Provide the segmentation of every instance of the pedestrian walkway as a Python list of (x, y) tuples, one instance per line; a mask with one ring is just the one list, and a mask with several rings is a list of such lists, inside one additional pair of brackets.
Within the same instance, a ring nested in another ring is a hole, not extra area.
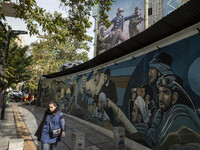
[[(15, 103), (10, 103), (10, 106), (6, 107), (5, 115), (5, 119), (0, 121), (0, 137), (4, 137), (4, 139), (22, 139), (24, 142), (23, 147), (24, 145), (24, 150), (41, 150), (41, 143), (37, 141), (37, 139), (34, 135), (35, 131), (36, 131), (38, 126), (42, 119), (46, 108), (36, 107), (32, 105), (22, 105), (20, 106)], [(81, 132), (85, 134), (85, 150), (109, 150), (111, 149), (116, 150), (115, 145), (112, 136), (105, 136), (113, 133), (110, 131), (106, 130), (107, 133), (105, 133), (104, 129), (100, 127), (98, 129), (97, 125), (92, 124), (78, 118), (74, 117), (70, 115), (64, 114), (66, 122), (67, 129), (65, 138), (62, 138), (62, 141), (58, 143), (57, 148), (59, 150), (71, 150), (72, 146), (72, 134), (77, 132)], [(143, 150), (148, 149), (143, 146), (137, 143), (133, 142), (133, 149), (141, 149)], [(128, 150), (131, 148), (122, 147), (117, 150)], [(1, 148), (2, 143), (0, 139), (0, 150), (5, 150)], [(126, 143), (128, 141), (125, 141), (125, 145)]]
[[(6, 108), (5, 111), (4, 120), (0, 120), (0, 150), (4, 150), (8, 149), (9, 145), (10, 138), (11, 139), (17, 139), (17, 137), (18, 139), (15, 125), (15, 121), (13, 115), (12, 108), (8, 107), (10, 108)], [(1, 109), (0, 107), (0, 111), (1, 113)]]
[[(58, 143), (57, 148), (59, 150), (65, 149), (66, 150), (71, 150), (72, 133), (75, 132), (81, 132), (85, 133), (85, 144), (86, 150), (110, 150), (110, 148), (114, 148), (114, 143), (112, 139), (100, 133), (99, 133), (93, 129), (81, 123), (70, 118), (65, 115), (66, 125), (67, 126), (66, 137), (61, 139), (63, 140), (62, 141)], [(42, 120), (44, 112), (46, 109), (29, 105), (27, 106), (19, 107), (20, 112), (22, 116), (26, 118), (29, 116), (30, 112), (34, 115), (38, 123)], [(25, 123), (26, 123), (28, 128), (32, 123), (28, 122), (31, 120), (29, 119), (24, 119)], [(128, 150), (128, 148), (121, 148), (121, 150)], [(32, 130), (32, 132), (35, 132), (37, 130)], [(38, 150), (40, 148), (39, 144), (38, 146)]]
[(24, 139), (24, 149), (26, 149), (37, 150), (36, 146), (33, 139), (32, 140), (32, 136), (31, 136), (29, 131), (25, 124), (21, 115), (18, 109), (18, 108), (17, 104), (16, 106), (12, 106), (14, 116), (16, 124), (16, 127), (18, 138), (23, 139)]
[(13, 150), (27, 150), (25, 149), (37, 150), (36, 146), (31, 136), (30, 135), (29, 131), (24, 123), (24, 122), (19, 112), (18, 107), (17, 105), (13, 103), (14, 105), (6, 107), (5, 112), (4, 120), (0, 120), (0, 150), (8, 150), (6, 149)]

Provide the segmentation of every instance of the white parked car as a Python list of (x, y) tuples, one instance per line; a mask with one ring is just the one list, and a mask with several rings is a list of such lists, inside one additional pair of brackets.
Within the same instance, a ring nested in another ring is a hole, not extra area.
[(16, 90), (12, 90), (10, 93), (10, 100), (13, 101), (19, 102), (21, 100), (23, 95), (21, 91)]

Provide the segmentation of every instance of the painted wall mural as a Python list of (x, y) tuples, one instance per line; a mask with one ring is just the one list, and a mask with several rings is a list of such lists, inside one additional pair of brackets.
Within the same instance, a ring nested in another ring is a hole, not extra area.
[(108, 13), (108, 19), (113, 24), (108, 28), (101, 24), (98, 25), (97, 44), (97, 51), (96, 55), (97, 55), (104, 52), (113, 47), (136, 35), (142, 31), (144, 30), (144, 0), (115, 0), (113, 6), (112, 4), (111, 9)]
[(73, 76), (65, 76), (57, 78), (43, 80), (40, 82), (41, 90), (40, 105), (44, 107), (48, 107), (48, 102), (53, 99), (59, 102), (62, 109), (65, 112), (85, 120), (99, 125), (105, 128), (112, 130), (114, 126), (121, 126), (125, 128), (127, 137), (140, 143), (148, 147), (161, 150), (166, 149), (170, 149), (174, 150), (179, 148), (196, 149), (200, 149), (200, 80), (199, 76), (200, 72), (200, 35), (195, 35), (167, 46), (163, 47), (160, 51), (156, 50), (141, 56), (124, 61), (114, 65), (89, 72), (81, 75)]

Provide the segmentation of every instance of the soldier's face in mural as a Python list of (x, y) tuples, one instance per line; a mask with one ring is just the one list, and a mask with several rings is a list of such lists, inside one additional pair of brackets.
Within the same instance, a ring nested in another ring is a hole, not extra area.
[(96, 86), (97, 86), (100, 80), (100, 78), (101, 72), (99, 71), (95, 71), (94, 74), (94, 82)]
[(159, 87), (158, 90), (159, 107), (160, 111), (162, 112), (166, 112), (172, 105), (172, 92), (169, 88), (165, 87)]
[(138, 96), (142, 96), (140, 97), (145, 98), (145, 88), (133, 88), (132, 91), (132, 98), (134, 101), (137, 97)]
[(109, 79), (110, 81), (110, 76), (106, 74), (104, 74), (104, 83), (108, 83)]
[(123, 16), (123, 12), (119, 12), (118, 14), (119, 16)]
[(137, 90), (138, 89), (134, 88), (132, 90), (132, 100), (135, 100), (137, 95)]
[(137, 95), (142, 97), (143, 99), (145, 95), (145, 88), (137, 88)]
[(58, 82), (54, 80), (53, 82), (52, 80), (51, 87), (53, 91), (55, 91), (59, 88), (58, 87), (59, 82)]
[(138, 14), (140, 13), (141, 9), (135, 9), (135, 13)]
[(103, 26), (100, 31), (101, 35), (105, 35), (106, 33), (106, 28)]
[(137, 123), (138, 110), (135, 104), (133, 107), (133, 109), (131, 114), (132, 116), (132, 121), (133, 125), (135, 123)]
[(136, 105), (134, 103), (133, 109), (131, 114), (132, 116), (132, 122), (133, 124), (137, 123), (141, 123), (142, 121), (142, 116), (138, 109)]
[(151, 100), (149, 94), (147, 94), (145, 98), (145, 101), (148, 106)]
[(157, 80), (159, 75), (160, 75), (159, 71), (156, 69), (152, 67), (151, 66), (149, 73), (148, 73), (150, 80), (151, 85), (152, 84), (156, 83)]
[(98, 111), (101, 112), (104, 110), (104, 103), (100, 97), (99, 97), (97, 105), (98, 107)]

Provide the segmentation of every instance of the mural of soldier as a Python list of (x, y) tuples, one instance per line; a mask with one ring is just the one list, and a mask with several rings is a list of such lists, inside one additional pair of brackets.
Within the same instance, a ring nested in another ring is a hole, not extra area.
[(135, 13), (133, 14), (138, 15), (137, 17), (130, 19), (129, 26), (129, 33), (130, 37), (132, 37), (138, 34), (139, 32), (140, 34), (140, 31), (138, 27), (138, 26), (144, 19), (140, 14), (141, 8), (139, 7), (135, 7)]
[[(116, 87), (114, 83), (110, 78), (110, 70), (111, 69), (107, 68), (104, 73), (104, 84), (102, 85), (101, 92), (105, 93), (106, 97), (113, 101), (115, 103), (117, 103), (118, 98), (117, 95)], [(108, 108), (107, 107), (106, 111), (109, 115), (110, 117), (110, 121), (113, 125), (114, 123), (114, 117), (112, 109)]]
[(114, 102), (115, 103), (116, 103), (118, 99), (117, 96), (116, 87), (114, 83), (110, 78), (110, 70), (111, 69), (107, 68), (104, 73), (104, 84), (102, 86), (101, 91), (105, 93), (107, 98), (108, 98)]
[(110, 37), (112, 36), (112, 32), (108, 32), (105, 26), (103, 25), (102, 24), (99, 28), (99, 33), (97, 35), (97, 41), (98, 45), (97, 43), (98, 54), (100, 54), (104, 52), (109, 49), (110, 45), (109, 42), (110, 44), (111, 39)]
[(108, 120), (108, 121), (110, 120), (109, 117), (105, 111), (105, 109), (107, 106), (107, 101), (105, 93), (101, 92), (99, 95), (99, 97), (97, 105), (95, 110), (92, 115), (92, 116), (97, 118), (101, 121), (105, 121)]
[(123, 126), (128, 134), (138, 133), (137, 129), (136, 129), (129, 119), (128, 119), (120, 108), (114, 103), (109, 99), (107, 97), (108, 108), (111, 108), (116, 116), (116, 117), (123, 125)]
[(67, 108), (69, 100), (72, 100), (69, 98), (73, 95), (73, 91), (69, 88), (73, 85), (66, 85), (63, 81), (53, 80), (50, 82), (50, 86), (48, 86), (48, 91), (46, 93), (46, 97), (50, 97), (54, 99), (60, 104), (62, 110), (63, 108), (64, 112), (66, 107)]
[(60, 109), (62, 109), (64, 111), (69, 113), (70, 111), (71, 113), (72, 108), (73, 110), (75, 106), (76, 108), (77, 102), (78, 88), (78, 84), (76, 80), (72, 81), (69, 80), (71, 80), (70, 78), (66, 80), (68, 81), (67, 84), (66, 83), (65, 88), (62, 88), (61, 93), (65, 93), (64, 94), (61, 98), (60, 96)]
[[(62, 103), (69, 103), (66, 105), (61, 105), (66, 109), (69, 105), (72, 111), (69, 111), (70, 114), (90, 122), (94, 123), (111, 130), (113, 126), (121, 126), (125, 128), (127, 137), (153, 149), (163, 150), (190, 149), (200, 149), (200, 122), (199, 115), (200, 105), (199, 100), (200, 96), (199, 87), (200, 83), (199, 76), (200, 51), (199, 50), (199, 34), (179, 41), (162, 48), (162, 52), (156, 53), (157, 50), (139, 56), (135, 59), (129, 58), (115, 65), (112, 63), (108, 64), (106, 68), (102, 69), (97, 69), (88, 73), (86, 72), (82, 75), (75, 75), (72, 80), (66, 80), (70, 76), (47, 79), (41, 82), (41, 103), (43, 107), (48, 107), (48, 100), (57, 94), (58, 100)], [(112, 124), (112, 117), (108, 110), (111, 109), (114, 117), (114, 124)], [(148, 115), (147, 115), (140, 110), (146, 110), (148, 107)], [(147, 89), (145, 85), (149, 85), (153, 92)], [(128, 99), (132, 96), (131, 100)], [(65, 86), (66, 88), (61, 88)], [(82, 101), (84, 101), (82, 106)]]
[[(108, 16), (108, 20), (112, 23), (111, 26), (105, 28), (105, 26), (100, 22), (98, 22), (98, 30), (96, 44), (96, 55), (98, 55), (127, 40), (131, 37), (129, 33), (129, 23), (132, 18), (136, 23), (137, 21), (133, 19), (135, 18), (144, 18), (144, 14), (139, 13), (144, 12), (145, 8), (145, 1), (143, 0), (119, 0), (117, 1), (115, 0), (111, 6), (111, 10), (107, 12), (106, 12)], [(137, 28), (140, 32), (144, 30), (145, 26), (144, 25), (144, 21), (141, 20), (143, 19), (140, 19), (139, 23), (134, 30)], [(135, 8), (138, 7), (139, 12), (135, 14)], [(134, 29), (133, 25), (130, 26), (132, 32), (132, 26)], [(100, 8), (101, 10), (101, 5)], [(108, 46), (109, 43), (109, 48)]]
[(172, 61), (172, 57), (168, 54), (163, 52), (162, 52), (155, 54), (155, 55), (152, 60), (151, 60), (149, 64), (150, 68), (150, 70), (148, 74), (149, 78), (149, 82), (152, 88), (154, 93), (154, 97), (152, 101), (150, 102), (148, 106), (151, 110), (152, 114), (152, 119), (154, 119), (154, 117), (158, 108), (157, 88), (156, 85), (157, 80), (164, 75), (174, 75), (174, 74), (171, 68)]
[(98, 120), (102, 121), (104, 127), (108, 129), (113, 130), (113, 125), (110, 121), (110, 117), (109, 116), (106, 112), (107, 109), (110, 108), (112, 109), (115, 114), (117, 118), (124, 126), (124, 127), (128, 132), (129, 133), (134, 133), (138, 132), (136, 128), (135, 128), (124, 114), (120, 108), (108, 98), (107, 99), (105, 93), (101, 92), (99, 95), (99, 97), (97, 105), (92, 115), (93, 117), (98, 118)]
[[(87, 81), (87, 77), (85, 76), (83, 76), (80, 90), (81, 93), (84, 94), (84, 99), (85, 103), (84, 101), (84, 106), (91, 115), (93, 113), (96, 106), (97, 105), (100, 91), (104, 83), (104, 73), (102, 73), (102, 69), (96, 69), (98, 70), (94, 70), (93, 74), (93, 78)], [(86, 105), (88, 106), (85, 106)]]
[(172, 61), (172, 57), (168, 54), (163, 52), (162, 52), (155, 54), (155, 55), (152, 60), (151, 60), (149, 64), (150, 68), (150, 70), (148, 74), (150, 79), (150, 83), (151, 85), (155, 85), (157, 81), (157, 79), (163, 75), (174, 74), (171, 68)]
[(97, 103), (99, 93), (102, 92), (104, 92), (105, 93), (107, 98), (110, 98), (113, 102), (117, 102), (117, 96), (115, 84), (110, 80), (110, 70), (108, 67), (103, 74), (102, 69), (95, 70), (94, 73), (93, 71), (94, 76), (93, 78), (87, 81), (87, 79), (85, 76), (82, 80), (82, 85), (81, 92), (86, 91), (90, 91), (90, 95), (93, 99), (94, 102)]
[(149, 118), (148, 109), (146, 104), (144, 100), (141, 96), (138, 96), (136, 100), (135, 99), (132, 113), (132, 122), (133, 124), (138, 123), (146, 123), (146, 125), (149, 121)]
[[(166, 75), (170, 74), (174, 75), (174, 74), (171, 68), (172, 61), (172, 57), (168, 54), (163, 52), (158, 52), (160, 53), (156, 53), (153, 58), (149, 63), (150, 69), (148, 73), (149, 81), (149, 86), (151, 86), (151, 90), (152, 92), (151, 97), (153, 97), (149, 100), (145, 100), (146, 103), (148, 107), (149, 116), (149, 120), (148, 125), (142, 124), (137, 124), (135, 125), (139, 132), (141, 128), (144, 133), (145, 133), (150, 126), (155, 116), (158, 109), (158, 105), (157, 90), (156, 83), (158, 79), (164, 75)], [(134, 109), (133, 108), (134, 106), (134, 100), (137, 98), (138, 94), (137, 90), (135, 90), (135, 94), (133, 90), (132, 91), (132, 101), (129, 105), (130, 112), (129, 110), (130, 119), (132, 120), (132, 109), (137, 110), (136, 105)], [(146, 85), (148, 85), (147, 83)], [(139, 89), (138, 87), (137, 89)], [(142, 95), (141, 97), (143, 97)]]
[(149, 84), (145, 84), (140, 87), (142, 88), (133, 88), (131, 91), (133, 96), (132, 97), (133, 105), (133, 109), (131, 111), (131, 119), (133, 124), (138, 123), (144, 123), (148, 124), (150, 120), (149, 118), (151, 117), (151, 113), (148, 108), (148, 104), (149, 104), (153, 97), (153, 93), (152, 89)]
[[(102, 69), (98, 69), (94, 71), (94, 77), (91, 79), (87, 81), (86, 77), (85, 76), (82, 80), (82, 91), (84, 91), (89, 96), (89, 100), (87, 97), (87, 105), (88, 103), (87, 110), (91, 113), (92, 113), (97, 105), (100, 93), (103, 92), (107, 98), (111, 99), (114, 103), (116, 103), (118, 98), (117, 99), (117, 94), (115, 85), (110, 79), (110, 70), (108, 67), (103, 74)], [(113, 113), (112, 109), (108, 108), (107, 107), (106, 112), (109, 116), (111, 122), (113, 125)], [(91, 102), (89, 103), (88, 100), (93, 102)]]
[(61, 82), (54, 80), (52, 80), (49, 87), (48, 94), (49, 94), (48, 97), (53, 97), (51, 98), (56, 100), (54, 101), (56, 101), (60, 104), (59, 100), (60, 96), (62, 97), (64, 95), (61, 96), (61, 88), (59, 87), (59, 83)]
[(153, 97), (153, 92), (151, 87), (149, 84), (145, 84), (138, 88), (132, 88), (131, 93), (132, 91), (132, 98), (130, 102), (130, 119), (132, 123), (138, 131), (139, 132), (143, 134), (146, 134), (147, 130), (148, 130), (151, 123), (151, 111), (148, 107), (148, 105), (152, 99)]
[[(167, 135), (174, 135), (179, 138), (173, 138), (173, 142), (169, 144), (176, 143), (196, 143), (200, 144), (200, 140), (195, 138), (199, 138), (200, 130), (200, 121), (198, 117), (193, 103), (190, 97), (189, 96), (182, 87), (179, 79), (175, 78), (177, 77), (173, 75), (166, 75), (158, 79), (157, 84), (158, 92), (159, 108), (156, 117), (146, 135), (147, 142), (149, 146), (158, 146), (165, 143), (165, 147), (170, 145), (166, 142), (171, 140), (167, 138), (171, 138), (173, 137)], [(188, 132), (188, 135), (182, 134), (185, 133)]]
[(119, 8), (118, 8), (116, 16), (111, 22), (113, 24), (113, 28), (110, 30), (114, 32), (111, 43), (110, 44), (110, 48), (111, 48), (120, 41), (122, 42), (126, 40), (124, 35), (123, 34), (123, 28), (124, 22), (133, 18), (138, 17), (142, 14), (136, 14), (126, 17), (123, 16), (124, 9), (121, 7)]

